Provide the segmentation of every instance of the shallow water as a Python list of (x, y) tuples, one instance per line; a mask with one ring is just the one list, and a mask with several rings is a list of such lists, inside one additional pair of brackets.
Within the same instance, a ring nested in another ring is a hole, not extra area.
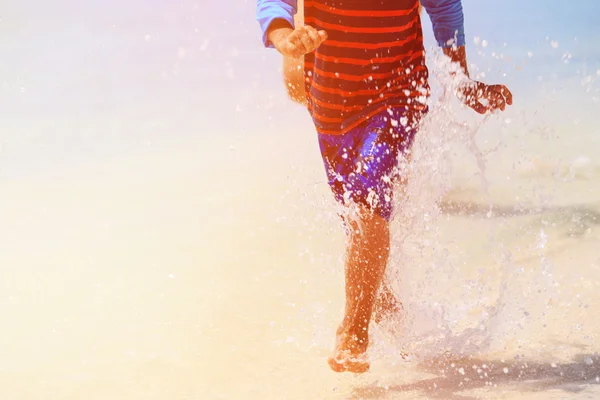
[[(203, 399), (596, 398), (599, 394), (598, 256), (600, 205), (597, 120), (600, 60), (596, 44), (600, 35), (593, 16), (600, 15), (596, 2), (582, 0), (576, 7), (538, 1), (527, 3), (531, 13), (515, 12), (517, 1), (504, 2), (504, 7), (465, 0), (472, 70), (490, 80), (507, 82), (515, 94), (515, 104), (507, 113), (483, 119), (461, 109), (455, 101), (436, 108), (420, 135), (408, 188), (410, 201), (400, 204), (393, 228), (395, 240), (389, 274), (405, 306), (397, 335), (376, 327), (372, 371), (360, 377), (332, 374), (326, 363), (343, 306), (343, 236), (322, 169), (315, 136), (306, 111), (286, 100), (280, 78), (278, 55), (261, 48), (251, 2), (220, 3), (108, 2), (81, 5), (59, 0), (50, 7), (39, 2), (9, 2), (0, 24), (0, 44), (6, 54), (0, 66), (0, 244), (0, 319), (0, 384), (3, 399)], [(406, 361), (397, 356), (402, 349), (411, 353)], [(434, 77), (434, 89), (443, 81)]]

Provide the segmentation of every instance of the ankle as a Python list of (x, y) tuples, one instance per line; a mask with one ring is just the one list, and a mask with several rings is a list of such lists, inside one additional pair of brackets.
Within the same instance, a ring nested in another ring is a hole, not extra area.
[(342, 347), (353, 350), (353, 351), (364, 352), (368, 346), (369, 338), (368, 331), (367, 329), (341, 325), (337, 330), (338, 342)]

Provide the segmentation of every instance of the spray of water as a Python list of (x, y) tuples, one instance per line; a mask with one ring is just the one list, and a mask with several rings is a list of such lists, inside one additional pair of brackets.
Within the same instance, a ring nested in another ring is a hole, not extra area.
[[(548, 127), (546, 103), (537, 103), (532, 110), (511, 110), (513, 116), (495, 115), (480, 117), (458, 105), (454, 91), (461, 80), (450, 76), (446, 57), (429, 52), (430, 71), (442, 71), (432, 77), (433, 84), (442, 88), (430, 100), (430, 111), (419, 130), (409, 163), (401, 160), (402, 175), (407, 177), (407, 183), (397, 189), (395, 213), (392, 226), (392, 252), (386, 278), (387, 283), (403, 306), (403, 312), (380, 324), (372, 323), (370, 352), (373, 359), (384, 358), (400, 363), (406, 353), (410, 358), (424, 361), (450, 354), (449, 360), (471, 356), (503, 359), (521, 357), (525, 351), (542, 353), (544, 348), (535, 348), (536, 341), (546, 325), (550, 326), (549, 313), (556, 320), (558, 314), (552, 307), (571, 292), (557, 290), (552, 251), (556, 248), (556, 228), (552, 219), (558, 216), (551, 206), (555, 202), (542, 186), (524, 188), (512, 181), (503, 186), (497, 171), (503, 167), (525, 178), (542, 174), (561, 182), (569, 171), (552, 177), (544, 162), (532, 162), (523, 150), (533, 139), (546, 142), (559, 140), (556, 123)], [(327, 226), (329, 235), (340, 238), (338, 247), (302, 256), (305, 261), (322, 266), (322, 271), (314, 280), (331, 280), (330, 288), (342, 288), (344, 259), (339, 215), (344, 209), (335, 202), (322, 178), (317, 182), (291, 188), (282, 203), (312, 208), (314, 212), (303, 218), (304, 229), (310, 231), (317, 225)], [(290, 337), (302, 337), (300, 330), (309, 330), (312, 336), (309, 342), (296, 344), (303, 349), (318, 349), (323, 356), (331, 351), (336, 324), (341, 316), (343, 291), (324, 293), (314, 290), (302, 309), (290, 309), (295, 321)], [(453, 193), (464, 191), (452, 178), (466, 166), (476, 171), (468, 182), (467, 201), (452, 202)], [(510, 148), (512, 160), (498, 167), (499, 154)], [(490, 130), (494, 130), (492, 144), (481, 137)], [(509, 192), (498, 199), (498, 186), (507, 188)], [(583, 179), (586, 175), (578, 172), (572, 178)], [(320, 177), (324, 176), (319, 165), (315, 165)], [(545, 207), (556, 214), (545, 215)], [(457, 151), (465, 156), (456, 161)], [(541, 112), (545, 118), (532, 118)]]
[[(480, 355), (491, 351), (505, 349), (508, 337), (522, 328), (523, 319), (510, 316), (519, 305), (521, 287), (514, 281), (517, 273), (510, 251), (506, 249), (500, 238), (494, 237), (494, 224), (487, 224), (489, 238), (476, 237), (486, 231), (461, 232), (452, 228), (455, 223), (464, 223), (460, 218), (444, 215), (441, 205), (452, 187), (452, 153), (458, 146), (467, 149), (477, 167), (481, 195), (488, 203), (487, 220), (493, 215), (486, 170), (488, 156), (498, 149), (497, 145), (486, 151), (481, 150), (476, 141), (477, 132), (491, 117), (485, 117), (476, 121), (460, 120), (452, 101), (460, 80), (460, 74), (439, 73), (436, 77), (442, 89), (441, 94), (432, 100), (431, 111), (422, 126), (413, 149), (412, 162), (403, 166), (409, 177), (407, 185), (398, 188), (398, 202), (393, 227), (392, 254), (386, 280), (403, 306), (403, 313), (375, 328), (375, 354), (390, 356), (403, 354), (422, 359), (449, 353), (458, 356)], [(540, 231), (539, 254), (540, 260), (539, 273), (544, 279), (536, 281), (540, 292), (549, 295), (553, 286), (551, 266), (543, 254), (544, 232)], [(477, 265), (478, 259), (469, 253), (480, 253), (484, 246), (492, 249), (494, 265)], [(447, 57), (431, 57), (438, 71), (452, 71), (452, 66), (447, 65)], [(466, 235), (461, 240), (468, 247), (454, 245), (453, 235)], [(548, 298), (540, 297), (539, 302), (548, 302)]]

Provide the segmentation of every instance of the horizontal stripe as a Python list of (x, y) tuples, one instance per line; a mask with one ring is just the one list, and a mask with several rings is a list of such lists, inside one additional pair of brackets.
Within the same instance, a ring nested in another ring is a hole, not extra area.
[(370, 60), (375, 58), (388, 57), (394, 57), (401, 54), (412, 53), (420, 53), (424, 54), (424, 50), (423, 43), (419, 40), (417, 35), (417, 39), (396, 47), (387, 47), (371, 49), (362, 48), (360, 49), (354, 48), (329, 46), (324, 43), (314, 52), (305, 55), (305, 58), (312, 58), (316, 53), (332, 57), (354, 58), (358, 60)]
[(363, 65), (344, 63), (335, 63), (323, 61), (320, 59), (312, 59), (304, 62), (304, 66), (308, 76), (312, 75), (316, 78), (323, 78), (336, 81), (333, 85), (337, 85), (337, 81), (341, 81), (359, 82), (364, 81), (370, 84), (390, 78), (394, 78), (400, 75), (407, 76), (412, 76), (415, 68), (425, 64), (424, 58), (418, 56), (406, 55), (396, 62), (392, 63), (371, 64)]
[[(336, 110), (344, 112), (350, 112), (359, 110), (369, 104), (366, 98), (363, 104), (350, 105), (342, 104), (339, 102), (332, 102), (324, 101), (312, 95), (310, 98), (311, 101), (321, 108), (325, 108), (331, 110)], [(404, 92), (409, 89), (393, 89), (395, 90), (385, 93), (381, 93), (375, 97), (378, 99), (389, 99), (395, 97), (399, 98), (403, 97), (410, 98), (416, 98), (422, 96), (429, 96), (429, 89), (425, 95), (417, 90), (409, 90), (409, 95)]]
[[(375, 97), (382, 93), (390, 89), (387, 85), (383, 85), (380, 89), (368, 89), (348, 90), (344, 90), (337, 88), (333, 88), (319, 84), (318, 82), (313, 81), (309, 84), (314, 87), (321, 92), (326, 96), (328, 94), (339, 95), (345, 98), (355, 97), (360, 96), (368, 96)], [(405, 83), (408, 85), (408, 82), (401, 80), (397, 80), (393, 81), (390, 81), (390, 86), (396, 89), (409, 89), (410, 91), (410, 86), (402, 86), (396, 85), (399, 83)]]
[(315, 108), (320, 109), (322, 114), (329, 116), (334, 112), (341, 111), (345, 113), (355, 111), (362, 107), (367, 107), (375, 102), (379, 102), (383, 99), (401, 98), (404, 99), (417, 99), (424, 96), (427, 97), (430, 95), (430, 91), (428, 87), (409, 89), (411, 88), (398, 88), (374, 95), (370, 96), (361, 96), (361, 98), (354, 98), (352, 102), (346, 101), (339, 101), (341, 102), (332, 101), (333, 99), (321, 97), (314, 93), (319, 88), (314, 88), (309, 97), (315, 104)]
[[(362, 94), (379, 94), (389, 89), (389, 87), (397, 87), (400, 85), (409, 85), (414, 81), (426, 80), (427, 76), (427, 68), (424, 66), (416, 66), (412, 69), (410, 74), (398, 76), (390, 75), (383, 78), (367, 82), (363, 81), (366, 84), (361, 84), (357, 82), (325, 77), (315, 74), (309, 78), (309, 85), (315, 85), (320, 90), (326, 93), (339, 94), (346, 97), (350, 97)], [(306, 64), (305, 68), (308, 72), (313, 67), (309, 64)], [(356, 89), (363, 86), (366, 89)]]
[(328, 46), (345, 48), (366, 49), (377, 49), (393, 47), (397, 47), (405, 45), (407, 42), (414, 41), (414, 37), (411, 39), (410, 37), (406, 38), (407, 39), (385, 42), (374, 43), (354, 42), (336, 41), (330, 40), (326, 40), (321, 46), (329, 47)]
[[(417, 97), (409, 96), (404, 96), (397, 92), (393, 92), (385, 95), (370, 103), (362, 104), (350, 107), (345, 106), (337, 103), (331, 103), (323, 102), (313, 97), (310, 98), (312, 110), (319, 110), (318, 114), (327, 117), (336, 113), (336, 115), (352, 113), (356, 111), (360, 111), (365, 109), (365, 107), (385, 101), (393, 99), (407, 99)], [(424, 95), (418, 92), (411, 92), (411, 95), (423, 96)], [(429, 97), (428, 93), (425, 97)]]
[(402, 67), (397, 67), (392, 70), (388, 72), (380, 73), (367, 73), (360, 75), (355, 75), (338, 72), (327, 72), (318, 68), (319, 67), (313, 66), (312, 69), (319, 76), (330, 78), (335, 78), (339, 80), (343, 80), (355, 82), (359, 82), (363, 81), (367, 82), (371, 82), (375, 80), (385, 79), (400, 75), (404, 72), (405, 68), (401, 66)]
[(375, 82), (380, 82), (387, 77), (380, 74), (387, 75), (394, 78), (398, 76), (403, 76), (408, 77), (414, 75), (415, 71), (421, 71), (425, 66), (425, 59), (421, 57), (416, 57), (410, 62), (403, 63), (403, 62), (380, 64), (362, 65), (358, 65), (342, 63), (336, 63), (332, 68), (332, 63), (324, 62), (318, 59), (308, 60), (304, 62), (304, 67), (308, 78), (320, 78), (324, 80), (336, 82), (332, 82), (331, 86), (337, 85), (338, 81), (346, 81), (345, 79), (337, 78), (320, 75), (320, 71), (333, 71), (332, 73), (346, 74), (353, 76), (361, 76), (366, 75), (367, 79), (360, 80), (352, 79), (346, 80), (349, 82), (365, 82), (370, 85)]
[(342, 104), (336, 103), (331, 103), (320, 100), (314, 97), (310, 97), (310, 101), (316, 104), (321, 107), (326, 108), (343, 111), (353, 111), (362, 107), (364, 106), (360, 105), (359, 105), (348, 108)]
[(338, 64), (347, 64), (364, 66), (399, 62), (408, 63), (413, 61), (419, 57), (423, 56), (422, 52), (414, 52), (409, 52), (400, 54), (393, 57), (376, 57), (368, 59), (362, 59), (346, 57), (329, 56), (321, 53), (322, 52), (315, 52), (314, 55), (315, 58), (324, 62), (330, 62)]
[(340, 117), (327, 117), (322, 115), (318, 113), (313, 113), (313, 118), (314, 118), (322, 122), (331, 123), (340, 123), (344, 120)]
[[(308, 0), (304, 4), (305, 9), (314, 8), (332, 14), (343, 16), (372, 17), (383, 17), (406, 16), (410, 15), (418, 6), (418, 2), (413, 2), (415, 3), (410, 9), (400, 10), (395, 9), (387, 10), (369, 10), (357, 9), (359, 10), (344, 8), (337, 8), (319, 3), (320, 2)], [(347, 1), (345, 5), (349, 4)]]
[(388, 27), (379, 27), (375, 26), (365, 27), (361, 27), (329, 23), (313, 17), (305, 17), (304, 22), (311, 26), (329, 31), (334, 30), (346, 33), (350, 32), (366, 34), (370, 34), (391, 33), (400, 34), (413, 28), (418, 21), (414, 19), (409, 20), (404, 24), (400, 24), (396, 26)]
[[(326, 30), (328, 37), (318, 49), (327, 48), (327, 42), (340, 42), (361, 43), (369, 45), (382, 43), (383, 42), (397, 42), (402, 41), (411, 36), (415, 36), (416, 34), (417, 40), (421, 35), (421, 30), (415, 26), (414, 28), (401, 33), (384, 33), (370, 34), (350, 32), (344, 32), (335, 30), (327, 29)], [(409, 41), (409, 47), (419, 46), (419, 42), (415, 41)], [(315, 25), (312, 25), (314, 29), (320, 30), (321, 28)], [(358, 48), (365, 49), (362, 46)]]
[(356, 120), (347, 126), (338, 130), (324, 128), (319, 126), (315, 124), (318, 133), (323, 134), (340, 135), (344, 134), (353, 129), (359, 126), (366, 121), (375, 115), (380, 113), (387, 109), (392, 108), (408, 108), (412, 111), (423, 112), (428, 108), (425, 106), (409, 107), (405, 104), (384, 104), (377, 108), (372, 111), (367, 112)]
[(332, 110), (318, 105), (313, 101), (311, 104), (313, 110), (312, 114), (327, 118), (339, 118), (333, 121), (341, 122), (342, 120), (347, 120), (378, 104), (385, 102), (392, 102), (406, 104), (420, 104), (426, 101), (430, 98), (429, 94), (416, 97), (411, 97), (402, 95), (398, 95), (395, 93), (391, 93), (390, 95), (375, 99), (369, 103), (360, 106), (360, 110)]
[(388, 104), (389, 103), (408, 105), (414, 104), (416, 105), (423, 104), (429, 99), (429, 95), (419, 95), (418, 97), (399, 95), (399, 93), (390, 93), (386, 95), (373, 100), (370, 103), (358, 106), (353, 109), (343, 110), (335, 110), (326, 108), (315, 103), (313, 98), (311, 98), (311, 115), (316, 119), (325, 123), (337, 123), (341, 124), (361, 114), (366, 110), (384, 103)]

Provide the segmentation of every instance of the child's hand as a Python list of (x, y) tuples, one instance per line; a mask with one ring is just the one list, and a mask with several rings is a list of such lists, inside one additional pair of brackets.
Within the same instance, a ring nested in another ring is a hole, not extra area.
[(276, 28), (269, 33), (269, 37), (274, 46), (282, 55), (294, 58), (298, 58), (313, 51), (323, 43), (327, 38), (327, 34), (324, 30), (318, 31), (313, 27), (305, 25), (294, 30), (288, 27)]
[[(484, 114), (489, 111), (495, 111), (499, 109), (504, 111), (507, 104), (512, 106), (512, 94), (506, 86), (502, 85), (489, 85), (476, 81), (470, 81), (459, 88), (459, 97), (463, 103), (470, 107), (480, 114)], [(484, 100), (486, 104), (482, 104), (479, 100)]]

